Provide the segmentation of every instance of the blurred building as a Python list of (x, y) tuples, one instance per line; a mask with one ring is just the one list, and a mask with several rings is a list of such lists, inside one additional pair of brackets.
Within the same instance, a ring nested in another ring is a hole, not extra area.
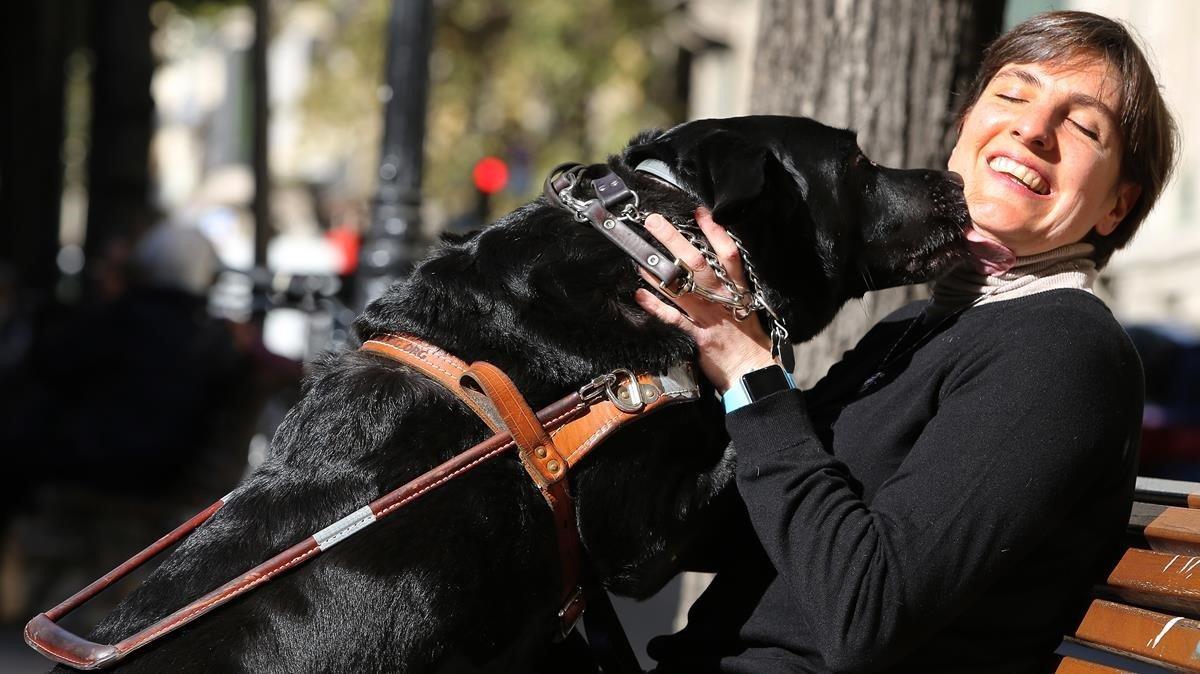
[(748, 114), (758, 27), (759, 0), (693, 0), (688, 3), (687, 22), (690, 33), (691, 56), (688, 113), (690, 119), (737, 116)]

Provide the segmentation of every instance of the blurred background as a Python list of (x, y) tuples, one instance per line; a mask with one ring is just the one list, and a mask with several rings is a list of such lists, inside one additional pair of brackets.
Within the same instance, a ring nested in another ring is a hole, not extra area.
[[(891, 166), (943, 166), (953, 137), (954, 95), (973, 74), (981, 45), (1005, 27), (1046, 9), (1084, 9), (1126, 20), (1143, 38), (1184, 136), (1177, 175), (1131, 247), (1114, 257), (1098, 288), (1135, 339), (1148, 372), (1142, 474), (1200, 480), (1200, 160), (1192, 140), (1200, 131), (1200, 4), (1185, 0), (986, 0), (593, 0), (584, 4), (553, 0), (43, 0), (0, 8), (0, 452), (0, 672), (39, 671), (43, 662), (20, 642), (19, 627), (229, 490), (267, 454), (273, 429), (295, 398), (306, 359), (353, 343), (348, 324), (367, 301), (404, 273), (440, 233), (472, 230), (536, 196), (545, 173), (562, 160), (600, 161), (640, 130), (697, 118), (756, 113), (802, 114), (858, 130), (868, 155)], [(800, 357), (802, 377), (810, 382), (880, 314), (921, 289), (873, 295), (854, 305)], [(704, 580), (697, 576), (674, 583), (650, 602), (618, 606), (639, 650), (650, 635), (671, 630)], [(108, 611), (136, 577), (79, 611), (80, 630)]]

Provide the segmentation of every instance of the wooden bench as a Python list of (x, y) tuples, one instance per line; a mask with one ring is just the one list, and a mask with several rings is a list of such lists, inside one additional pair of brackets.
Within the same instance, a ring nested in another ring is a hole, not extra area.
[(1122, 672), (1147, 673), (1172, 672), (1200, 672), (1200, 483), (1139, 478), (1128, 530), (1130, 545), (1112, 570), (1104, 586), (1096, 588), (1095, 598), (1074, 634), (1067, 636), (1057, 652), (1065, 657), (1056, 672), (1063, 674)]

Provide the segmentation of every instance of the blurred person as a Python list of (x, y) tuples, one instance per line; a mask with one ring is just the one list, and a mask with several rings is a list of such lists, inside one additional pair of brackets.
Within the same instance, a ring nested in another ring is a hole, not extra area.
[[(91, 275), (93, 303), (58, 310), (40, 322), (11, 405), (0, 411), (6, 466), (2, 487), (10, 499), (3, 529), (21, 576), (22, 597), (13, 600), (28, 607), (58, 600), (82, 579), (101, 574), (178, 521), (180, 515), (232, 487), (246, 461), (246, 440), (231, 442), (226, 427), (244, 398), (239, 394), (247, 372), (228, 325), (209, 316), (207, 294), (219, 266), (212, 246), (195, 230), (163, 224), (152, 228), (132, 246), (116, 243), (103, 248), (112, 257)], [(137, 579), (133, 579), (88, 609), (93, 617), (112, 605)], [(234, 468), (218, 474), (213, 465), (229, 464), (231, 454)]]
[(30, 456), (31, 469), (95, 486), (153, 494), (168, 488), (211, 437), (211, 413), (222, 405), (238, 369), (239, 358), (229, 329), (207, 313), (207, 295), (219, 266), (214, 249), (201, 234), (192, 229), (163, 224), (150, 229), (130, 252), (127, 279), (104, 278), (105, 303), (79, 312), (37, 341), (33, 362), (41, 388), (48, 392), (52, 409), (43, 411), (36, 425), (27, 427), (23, 445), (47, 449)]
[(20, 366), (32, 345), (33, 331), (27, 308), (22, 300), (16, 271), (10, 264), (0, 261), (0, 379), (6, 378), (8, 374)]

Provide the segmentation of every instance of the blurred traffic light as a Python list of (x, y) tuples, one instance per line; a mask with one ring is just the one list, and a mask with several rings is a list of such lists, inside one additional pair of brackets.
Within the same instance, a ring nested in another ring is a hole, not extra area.
[(473, 181), (478, 191), (486, 195), (490, 195), (499, 192), (506, 186), (509, 176), (508, 165), (502, 160), (493, 156), (485, 156), (476, 163), (472, 172)]
[(486, 156), (477, 161), (472, 171), (472, 176), (476, 191), (476, 209), (477, 227), (487, 224), (489, 220), (490, 200), (491, 195), (503, 190), (509, 180), (509, 170), (507, 164), (502, 160), (493, 156)]

